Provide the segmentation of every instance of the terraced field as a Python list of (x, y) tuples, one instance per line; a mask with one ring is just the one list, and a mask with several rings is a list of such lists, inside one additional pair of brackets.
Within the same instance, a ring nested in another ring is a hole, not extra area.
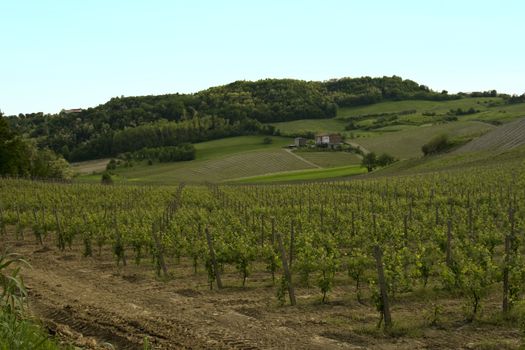
[(525, 118), (499, 127), (477, 139), (467, 144), (456, 151), (458, 153), (475, 152), (489, 150), (491, 151), (506, 150), (515, 148), (525, 144)]

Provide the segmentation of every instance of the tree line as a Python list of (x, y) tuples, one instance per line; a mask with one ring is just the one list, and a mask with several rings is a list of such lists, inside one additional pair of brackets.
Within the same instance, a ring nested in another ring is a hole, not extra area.
[(39, 149), (34, 141), (23, 138), (10, 128), (6, 118), (0, 113), (0, 176), (24, 177), (41, 178), (70, 178), (72, 174), (70, 170), (67, 162), (62, 156), (58, 155), (49, 149)]
[[(31, 113), (7, 118), (12, 128), (26, 137), (36, 139), (39, 148), (48, 148), (72, 161), (112, 156), (119, 152), (134, 151), (137, 139), (141, 144), (139, 148), (148, 147), (173, 146), (180, 143), (204, 141), (221, 137), (269, 132), (261, 123), (281, 122), (302, 119), (318, 119), (335, 117), (338, 107), (342, 107), (371, 104), (383, 101), (413, 99), (438, 100), (457, 99), (470, 96), (464, 93), (450, 94), (446, 91), (437, 92), (415, 82), (395, 76), (378, 78), (365, 77), (336, 79), (322, 82), (287, 79), (268, 79), (256, 81), (239, 81), (201, 91), (194, 94), (171, 94), (152, 96), (126, 97), (115, 97), (104, 104), (75, 113), (61, 112), (57, 114)], [(157, 124), (171, 122), (170, 130), (177, 129), (176, 140), (169, 136), (170, 143), (154, 144), (154, 140), (147, 137), (148, 141), (135, 136), (151, 134), (150, 129), (158, 129)], [(475, 93), (490, 96), (502, 96), (493, 91)], [(212, 124), (205, 128), (198, 124), (207, 119)], [(138, 132), (128, 131), (138, 127), (145, 127)], [(154, 123), (150, 128), (143, 126)]]

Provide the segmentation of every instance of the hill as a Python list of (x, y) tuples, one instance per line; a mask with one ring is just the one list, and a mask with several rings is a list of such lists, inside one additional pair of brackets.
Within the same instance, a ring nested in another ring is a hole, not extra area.
[[(283, 147), (291, 143), (292, 139), (281, 137), (272, 137), (269, 144), (264, 143), (263, 136), (240, 136), (195, 144), (196, 152), (196, 159), (191, 161), (167, 163), (156, 163), (149, 165), (145, 162), (134, 162), (132, 166), (121, 166), (114, 170), (118, 182), (133, 182), (166, 184), (182, 182), (192, 183), (217, 182), (240, 177), (246, 177), (286, 171), (317, 168), (318, 166), (283, 149)], [(100, 173), (93, 174), (79, 176), (79, 181), (100, 181)], [(94, 162), (84, 162), (76, 165), (80, 169), (92, 166)]]
[[(65, 111), (51, 115), (37, 113), (8, 117), (11, 125), (17, 132), (35, 140), (41, 148), (48, 147), (71, 161), (87, 160), (115, 156), (122, 152), (133, 151), (130, 146), (137, 146), (136, 139), (140, 140), (149, 147), (173, 146), (182, 142), (193, 143), (234, 136), (257, 134), (273, 134), (272, 126), (265, 126), (260, 123), (281, 122), (303, 119), (329, 119), (336, 116), (338, 108), (375, 104), (383, 101), (410, 100), (442, 101), (457, 100), (472, 96), (465, 94), (450, 95), (444, 92), (439, 93), (415, 82), (394, 76), (378, 78), (344, 78), (321, 82), (286, 79), (269, 79), (257, 81), (239, 81), (222, 86), (215, 87), (192, 94), (171, 94), (156, 96), (117, 97), (100, 106), (79, 111)], [(477, 94), (495, 98), (499, 96), (495, 91)]]

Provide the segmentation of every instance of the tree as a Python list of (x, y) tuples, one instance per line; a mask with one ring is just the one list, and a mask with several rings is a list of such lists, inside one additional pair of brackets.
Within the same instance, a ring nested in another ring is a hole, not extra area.
[(0, 112), (0, 175), (21, 176), (28, 175), (30, 166), (28, 151), (26, 145), (10, 128), (7, 121)]
[(368, 171), (369, 172), (373, 171), (373, 170), (377, 165), (377, 158), (375, 153), (373, 152), (371, 152), (364, 155), (361, 164), (361, 166), (366, 167)]
[(395, 162), (396, 160), (394, 157), (386, 153), (383, 153), (378, 157), (376, 162), (377, 166), (383, 167), (391, 164)]

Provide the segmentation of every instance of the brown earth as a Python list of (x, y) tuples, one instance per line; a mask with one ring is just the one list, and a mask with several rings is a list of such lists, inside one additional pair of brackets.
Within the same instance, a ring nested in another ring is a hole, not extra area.
[[(26, 239), (20, 243), (2, 236), (0, 247), (11, 246), (12, 250), (24, 255), (32, 265), (32, 269), (25, 269), (23, 273), (30, 294), (30, 309), (52, 332), (80, 347), (91, 349), (113, 348), (120, 349), (142, 349), (146, 337), (154, 349), (493, 349), (513, 349), (519, 347), (519, 333), (514, 327), (485, 320), (468, 324), (462, 321), (461, 309), (464, 301), (445, 297), (439, 300), (443, 320), (432, 328), (424, 318), (430, 304), (425, 298), (400, 296), (393, 302), (392, 315), (400, 330), (398, 336), (387, 336), (376, 330), (377, 316), (373, 306), (357, 303), (351, 280), (338, 280), (328, 304), (323, 305), (317, 288), (297, 288), (298, 307), (278, 306), (269, 274), (262, 272), (255, 273), (247, 280), (247, 287), (241, 287), (240, 279), (233, 269), (227, 270), (223, 278), (226, 289), (209, 291), (206, 272), (202, 268), (194, 275), (190, 262), (183, 259), (179, 265), (170, 260), (170, 271), (174, 277), (165, 282), (155, 278), (149, 259), (145, 259), (139, 267), (128, 260), (128, 266), (117, 268), (109, 250), (103, 251), (101, 257), (83, 258), (79, 245), (62, 253), (53, 247), (42, 249), (26, 233)], [(490, 299), (484, 303), (486, 316), (496, 312), (499, 305), (497, 299)]]

